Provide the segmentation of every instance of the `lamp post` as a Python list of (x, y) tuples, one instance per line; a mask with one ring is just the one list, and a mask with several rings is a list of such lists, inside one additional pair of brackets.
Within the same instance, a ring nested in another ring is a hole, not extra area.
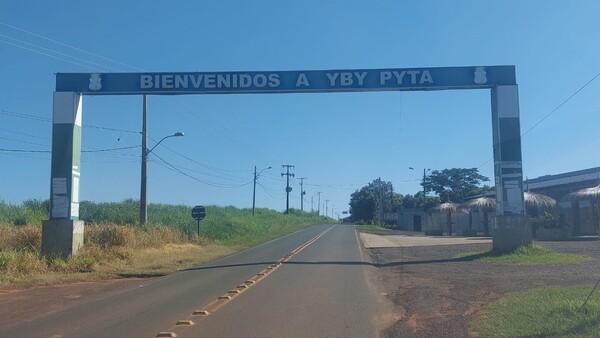
[[(425, 169), (424, 167), (423, 172), (423, 177), (422, 181), (423, 189), (423, 204), (425, 203), (426, 197), (426, 191), (425, 187), (426, 175), (432, 169)], [(409, 169), (412, 170), (416, 170), (412, 167), (407, 168)]]
[(254, 182), (253, 189), (253, 193), (252, 212), (253, 217), (255, 214), (255, 201), (256, 183), (258, 178), (263, 171), (273, 168), (270, 165), (269, 167), (262, 169), (257, 175), (257, 169), (255, 165), (254, 167), (254, 177), (253, 184)]
[[(147, 221), (147, 167), (148, 155), (162, 142), (167, 138), (176, 137), (181, 137), (185, 134), (181, 132), (177, 132), (171, 135), (165, 136), (150, 149), (147, 149), (147, 132), (146, 115), (144, 114), (143, 138), (142, 147), (141, 179), (140, 200), (140, 224), (145, 225)], [(146, 105), (146, 100), (144, 100), (144, 109)]]

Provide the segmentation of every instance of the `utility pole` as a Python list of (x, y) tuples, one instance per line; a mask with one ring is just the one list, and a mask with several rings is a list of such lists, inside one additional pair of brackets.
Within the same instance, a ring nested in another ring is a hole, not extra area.
[(304, 198), (303, 197), (305, 194), (306, 193), (303, 188), (303, 180), (307, 179), (306, 177), (303, 177), (299, 178), (300, 182), (301, 192), (301, 197), (300, 195), (301, 201), (301, 211), (303, 211), (303, 202)]
[(329, 217), (328, 214), (328, 204), (329, 200), (325, 200), (326, 204), (325, 216), (328, 217)]
[[(425, 169), (424, 167), (423, 172), (423, 178), (422, 182), (423, 188), (423, 207), (424, 207), (426, 200), (426, 190), (425, 186), (426, 176), (427, 172), (431, 170), (432, 169)], [(407, 169), (414, 170), (414, 168), (412, 167), (410, 167)]]
[(311, 196), (311, 213), (315, 212), (314, 211), (313, 204), (313, 200), (314, 196), (315, 195)]
[(320, 215), (320, 211), (321, 201), (320, 203), (321, 199), (321, 193), (323, 192), (319, 192), (317, 193), (318, 195), (318, 202), (317, 206), (318, 210), (317, 211), (319, 217)]
[(143, 94), (143, 114), (142, 139), (142, 152), (141, 175), (140, 202), (140, 225), (145, 225), (147, 221), (147, 160), (148, 152), (147, 143), (148, 139), (147, 126), (147, 96)]
[(147, 222), (147, 189), (148, 185), (147, 180), (148, 155), (164, 140), (171, 137), (180, 137), (184, 136), (184, 133), (180, 132), (165, 136), (150, 149), (148, 149), (148, 136), (147, 113), (147, 96), (143, 94), (143, 112), (142, 141), (142, 151), (141, 174), (140, 199), (140, 225), (144, 226)]
[(283, 168), (286, 168), (286, 173), (282, 173), (281, 176), (286, 176), (287, 180), (286, 187), (286, 210), (285, 214), (289, 214), (289, 194), (292, 190), (292, 189), (289, 185), (289, 180), (290, 176), (292, 177), (296, 176), (292, 173), (290, 173), (290, 168), (294, 168), (296, 166), (292, 165), (282, 165)]
[(425, 182), (426, 178), (426, 170), (424, 167), (423, 172), (423, 194), (424, 202), (425, 204), (426, 196)]
[(257, 174), (257, 169), (255, 165), (254, 168), (254, 175), (253, 184), (254, 182), (253, 189), (253, 194), (252, 213), (253, 217), (255, 214), (255, 199), (256, 185), (257, 179), (264, 170), (267, 170), (272, 168), (270, 166), (262, 170)]
[(258, 167), (254, 166), (253, 187), (253, 195), (252, 210), (252, 214), (254, 217), (255, 213), (255, 194), (256, 190), (257, 172), (257, 168)]

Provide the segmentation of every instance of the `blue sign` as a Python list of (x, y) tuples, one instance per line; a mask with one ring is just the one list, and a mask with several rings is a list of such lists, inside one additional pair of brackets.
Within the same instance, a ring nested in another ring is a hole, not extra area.
[(56, 92), (74, 92), (91, 95), (171, 94), (219, 94), (266, 93), (331, 92), (370, 91), (426, 90), (489, 88), (500, 85), (516, 85), (515, 66), (478, 66), (476, 67), (453, 67), (431, 68), (334, 70), (252, 72), (185, 72), (163, 73), (56, 73)]
[(196, 206), (192, 209), (192, 216), (194, 219), (199, 221), (205, 218), (206, 214), (205, 207), (200, 205)]

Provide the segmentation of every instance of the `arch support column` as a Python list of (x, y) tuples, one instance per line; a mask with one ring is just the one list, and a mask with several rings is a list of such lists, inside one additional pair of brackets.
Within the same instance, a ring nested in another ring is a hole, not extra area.
[(524, 212), (523, 178), (521, 144), (519, 108), (518, 85), (506, 85), (504, 86), (496, 86), (491, 89), (492, 120), (493, 134), (494, 167), (496, 194), (496, 222), (492, 229), (493, 249), (497, 251), (509, 251), (519, 246), (528, 244), (532, 242), (532, 236), (529, 221)]
[(79, 195), (81, 144), (82, 100), (81, 94), (73, 92), (55, 92), (53, 102), (53, 118), (51, 170), (50, 205), (50, 219), (42, 224), (42, 254), (67, 257), (76, 253), (83, 244), (83, 234), (84, 230), (83, 221), (79, 221)]

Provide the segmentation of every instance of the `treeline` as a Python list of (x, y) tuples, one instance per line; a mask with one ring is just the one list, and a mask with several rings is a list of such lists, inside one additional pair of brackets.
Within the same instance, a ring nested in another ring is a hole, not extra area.
[(425, 211), (441, 203), (450, 202), (462, 203), (470, 197), (493, 191), (493, 187), (481, 184), (490, 179), (480, 174), (476, 168), (451, 168), (453, 169), (434, 170), (421, 182), (422, 190), (414, 194), (401, 194), (394, 191), (393, 184), (389, 181), (384, 181), (379, 178), (351, 194), (350, 207), (351, 218), (354, 222), (381, 223), (383, 214), (396, 212), (406, 209), (420, 209)]

